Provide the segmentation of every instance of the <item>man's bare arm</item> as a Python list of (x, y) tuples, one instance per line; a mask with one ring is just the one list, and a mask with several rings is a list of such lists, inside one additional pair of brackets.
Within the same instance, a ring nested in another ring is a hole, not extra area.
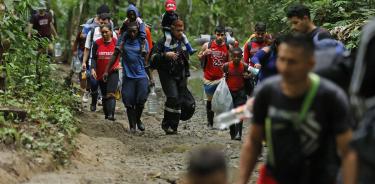
[(256, 124), (254, 124), (249, 127), (248, 135), (242, 147), (240, 161), (240, 176), (238, 181), (237, 184), (247, 184), (250, 177), (254, 169), (257, 162), (258, 157), (261, 153), (262, 149), (262, 143), (264, 135), (264, 126)]
[(342, 167), (341, 165), (343, 175), (344, 183), (345, 184), (355, 184), (356, 182), (356, 175), (357, 165), (354, 152), (350, 149), (349, 144), (349, 143), (352, 139), (352, 132), (353, 131), (349, 130), (345, 132), (337, 136), (336, 135), (336, 140), (338, 151), (340, 155), (342, 162)]

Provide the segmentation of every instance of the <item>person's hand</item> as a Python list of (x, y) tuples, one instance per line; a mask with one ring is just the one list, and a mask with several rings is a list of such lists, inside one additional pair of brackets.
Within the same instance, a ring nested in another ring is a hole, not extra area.
[(91, 74), (95, 80), (96, 78), (97, 80), (97, 75), (95, 70), (93, 69), (91, 69)]
[(249, 99), (248, 99), (246, 103), (246, 107), (251, 113), (253, 111), (254, 97), (253, 97)]
[(105, 72), (103, 75), (103, 81), (106, 82), (107, 82), (108, 76), (108, 72)]
[(206, 49), (203, 53), (204, 56), (206, 56), (210, 54), (211, 54), (212, 50), (210, 49)]
[(83, 71), (86, 70), (86, 63), (84, 62), (83, 61), (82, 68)]
[(247, 79), (251, 78), (252, 76), (252, 74), (247, 72), (246, 71), (243, 75), (244, 78)]
[(261, 69), (262, 65), (260, 64), (255, 64), (254, 67), (258, 69)]
[(167, 52), (165, 55), (168, 59), (177, 60), (178, 56), (178, 54), (174, 52)]

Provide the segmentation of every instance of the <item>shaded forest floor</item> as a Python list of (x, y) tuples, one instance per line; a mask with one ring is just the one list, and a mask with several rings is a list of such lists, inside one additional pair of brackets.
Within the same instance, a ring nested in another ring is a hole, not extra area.
[[(39, 174), (30, 174), (18, 181), (24, 181), (29, 184), (45, 183), (84, 184), (108, 183), (151, 184), (176, 183), (183, 177), (186, 170), (186, 163), (189, 153), (195, 149), (204, 146), (215, 146), (225, 151), (229, 163), (230, 169), (231, 180), (237, 176), (238, 172), (239, 158), (241, 142), (230, 140), (229, 133), (225, 131), (211, 130), (206, 127), (206, 120), (204, 100), (202, 98), (201, 92), (195, 92), (197, 107), (196, 113), (192, 119), (186, 122), (180, 124), (178, 135), (166, 136), (160, 126), (163, 115), (162, 112), (164, 98), (162, 94), (159, 81), (157, 84), (157, 90), (159, 97), (160, 111), (158, 115), (150, 116), (145, 113), (142, 118), (146, 128), (146, 132), (133, 135), (128, 131), (127, 118), (123, 104), (119, 100), (117, 103), (116, 118), (116, 122), (112, 122), (105, 120), (100, 106), (97, 113), (89, 112), (87, 103), (83, 108), (84, 109), (79, 118), (81, 122), (79, 125), (81, 132), (76, 139), (77, 150), (73, 156), (70, 164), (64, 168), (47, 167), (38, 171)], [(198, 83), (195, 78), (200, 77), (200, 73), (194, 73), (191, 82), (194, 91)]]

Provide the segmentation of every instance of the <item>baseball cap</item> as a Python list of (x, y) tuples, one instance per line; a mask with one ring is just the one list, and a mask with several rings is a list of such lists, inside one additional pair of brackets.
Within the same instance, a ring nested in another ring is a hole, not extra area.
[(170, 11), (176, 11), (177, 7), (175, 0), (166, 0), (165, 3), (165, 8), (167, 12)]

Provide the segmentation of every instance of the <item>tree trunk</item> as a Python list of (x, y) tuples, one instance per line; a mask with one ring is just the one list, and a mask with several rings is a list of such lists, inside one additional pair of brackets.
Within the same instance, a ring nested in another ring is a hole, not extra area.
[(4, 67), (4, 68), (0, 70), (0, 91), (5, 91), (6, 87), (6, 75), (5, 64), (3, 62), (3, 58), (2, 58), (4, 50), (2, 44), (0, 44), (0, 67)]

